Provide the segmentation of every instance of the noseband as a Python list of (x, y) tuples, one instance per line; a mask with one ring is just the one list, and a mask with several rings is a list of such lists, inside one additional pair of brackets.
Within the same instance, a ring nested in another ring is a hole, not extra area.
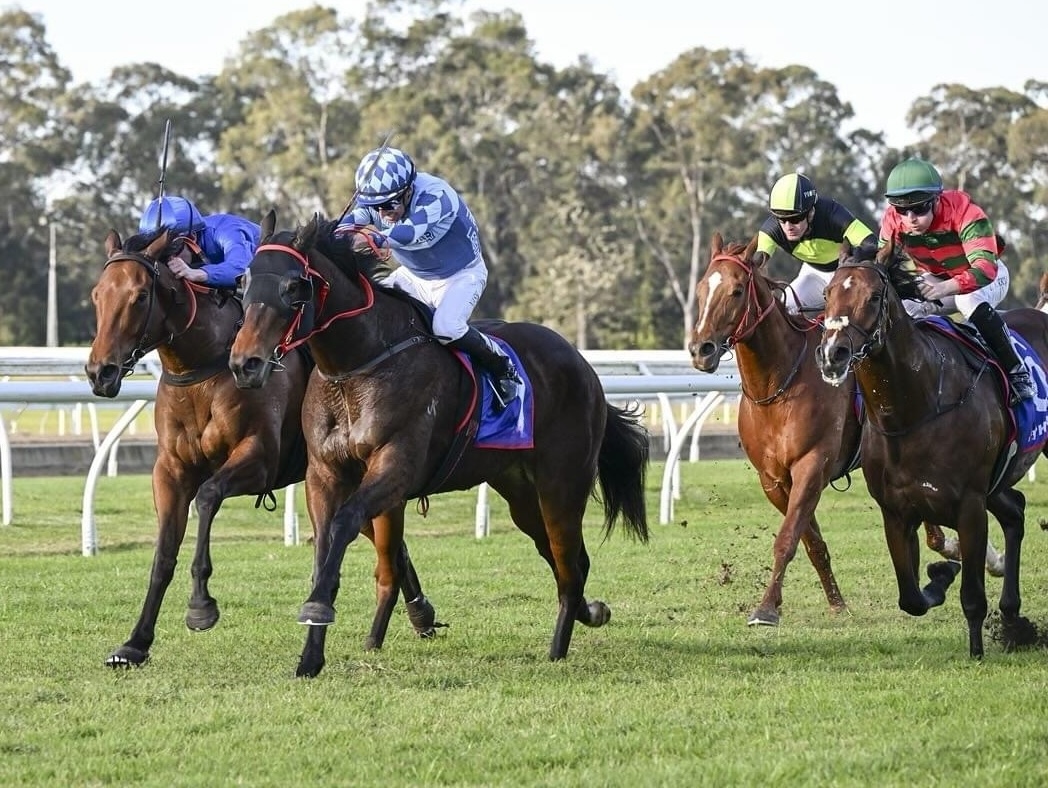
[[(854, 329), (864, 340), (857, 350), (852, 350), (848, 365), (849, 369), (873, 352), (884, 346), (890, 325), (887, 307), (888, 299), (888, 290), (891, 286), (888, 275), (883, 266), (877, 263), (868, 261), (845, 261), (838, 266), (838, 270), (856, 268), (872, 270), (879, 276), (882, 285), (877, 317), (872, 330), (867, 330), (857, 324), (850, 318), (846, 326), (835, 326), (836, 318), (826, 317), (826, 329), (837, 330), (839, 334), (845, 327)], [(852, 342), (849, 336), (849, 347)]]

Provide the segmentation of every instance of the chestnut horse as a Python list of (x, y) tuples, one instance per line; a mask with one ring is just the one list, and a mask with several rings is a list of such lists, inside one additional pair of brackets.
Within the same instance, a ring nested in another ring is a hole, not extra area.
[[(865, 246), (855, 251), (844, 244), (838, 269), (826, 290), (825, 331), (816, 353), (824, 379), (835, 386), (850, 385), (852, 368), (866, 403), (871, 428), (864, 430), (862, 445), (864, 476), (870, 492), (881, 508), (886, 539), (899, 590), (899, 608), (914, 616), (941, 604), (958, 570), (957, 562), (941, 562), (928, 566), (930, 582), (922, 589), (919, 584), (916, 528), (923, 519), (948, 524), (958, 532), (961, 555), (961, 604), (968, 627), (970, 657), (980, 658), (984, 655), (983, 626), (987, 613), (984, 567), (989, 511), (998, 519), (1005, 536), (1005, 570), (999, 606), (1002, 616), (1002, 641), (1007, 648), (1037, 642), (1037, 629), (1020, 614), (1020, 560), (1025, 518), (1025, 496), (1014, 487), (1043, 451), (1044, 442), (1034, 430), (1028, 447), (1012, 445), (1016, 430), (1007, 406), (1006, 378), (999, 366), (924, 320), (915, 323), (906, 313), (900, 297), (919, 298), (912, 273), (903, 269), (890, 244), (877, 253)], [(1048, 315), (1030, 308), (1004, 312), (1006, 322), (1043, 359), (1048, 359)]]
[[(823, 382), (813, 354), (819, 324), (788, 314), (772, 282), (752, 260), (757, 242), (724, 244), (720, 233), (713, 235), (710, 264), (696, 287), (697, 315), (688, 346), (696, 370), (715, 373), (724, 353), (735, 350), (743, 390), (738, 415), (739, 440), (757, 473), (766, 496), (784, 517), (774, 543), (772, 574), (762, 599), (747, 621), (751, 625), (777, 625), (780, 620), (784, 575), (801, 541), (821, 583), (832, 612), (842, 612), (846, 606), (832, 570), (829, 551), (816, 518), (816, 509), (826, 486), (859, 467), (859, 441), (863, 427), (853, 381), (836, 388)], [(928, 545), (939, 552), (952, 550), (940, 528), (930, 525), (926, 527)]]
[[(271, 496), (273, 491), (304, 479), (306, 454), (300, 419), (301, 404), (313, 364), (306, 354), (296, 353), (285, 357), (282, 370), (265, 392), (239, 391), (228, 369), (229, 348), (244, 314), (241, 304), (232, 291), (220, 291), (177, 279), (164, 262), (180, 249), (181, 240), (170, 241), (166, 231), (130, 237), (125, 247), (116, 231), (110, 231), (105, 241), (107, 258), (91, 296), (96, 310), (96, 333), (85, 370), (96, 396), (115, 398), (125, 377), (143, 355), (157, 348), (163, 367), (154, 409), (158, 453), (152, 475), (154, 502), (158, 520), (155, 554), (143, 608), (128, 640), (109, 655), (105, 664), (114, 667), (144, 664), (155, 638), (155, 626), (186, 530), (190, 503), (195, 498), (198, 515), (197, 541), (191, 569), (192, 589), (185, 621), (191, 630), (208, 630), (218, 622), (219, 609), (207, 586), (213, 569), (209, 549), (211, 526), (224, 499), (241, 495)], [(419, 635), (428, 636), (433, 633), (434, 611), (422, 593), (405, 549), (406, 599), (410, 594), (409, 616)]]
[[(266, 387), (287, 348), (307, 339), (320, 372), (309, 384), (303, 407), (303, 422), (309, 454), (305, 491), (315, 536), (313, 587), (298, 620), (310, 626), (297, 670), (299, 676), (316, 676), (323, 668), (326, 625), (334, 623), (340, 569), (347, 546), (369, 519), (375, 518), (378, 550), (376, 613), (364, 648), (380, 648), (402, 574), (391, 559), (403, 539), (405, 502), (439, 492), (468, 489), (486, 481), (508, 501), (512, 520), (525, 533), (553, 572), (559, 604), (549, 658), (565, 658), (576, 620), (595, 628), (610, 620), (608, 606), (584, 597), (590, 563), (583, 537), (583, 515), (597, 481), (603, 498), (605, 539), (620, 516), (632, 537), (648, 540), (643, 484), (648, 460), (648, 436), (634, 415), (608, 404), (596, 373), (574, 347), (557, 333), (533, 323), (499, 323), (492, 333), (508, 342), (519, 356), (529, 379), (534, 426), (532, 447), (509, 449), (478, 448), (464, 427), (479, 397), (472, 374), (456, 355), (435, 341), (417, 304), (376, 282), (370, 256), (330, 236), (336, 222), (322, 222), (318, 215), (296, 231), (275, 232), (275, 214), (271, 211), (263, 220), (262, 242), (246, 274), (245, 321), (233, 345), (229, 363), (240, 387)], [(514, 400), (522, 424), (529, 413)]]
[(1041, 311), (1048, 311), (1048, 272), (1043, 272), (1039, 280), (1038, 293), (1038, 298), (1034, 308)]

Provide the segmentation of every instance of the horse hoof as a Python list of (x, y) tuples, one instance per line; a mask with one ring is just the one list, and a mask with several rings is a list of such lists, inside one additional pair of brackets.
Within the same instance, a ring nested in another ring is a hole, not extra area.
[(587, 609), (588, 615), (588, 619), (582, 622), (588, 627), (595, 628), (603, 626), (609, 622), (611, 618), (611, 612), (609, 607), (603, 602), (599, 600), (594, 600), (588, 604)]
[(952, 583), (961, 569), (961, 563), (948, 560), (932, 563), (927, 566), (927, 573), (930, 580), (936, 583), (941, 583), (947, 586)]
[(196, 607), (191, 605), (187, 609), (185, 621), (187, 628), (193, 631), (205, 631), (214, 627), (217, 623), (219, 619), (219, 612), (217, 603), (212, 600), (203, 606)]
[(747, 626), (762, 626), (775, 627), (779, 625), (780, 615), (776, 612), (772, 612), (756, 609), (747, 622)]
[(1003, 556), (997, 561), (988, 561), (986, 567), (988, 574), (993, 577), (999, 578), (1003, 578), (1005, 574)]
[(435, 610), (428, 599), (423, 598), (420, 600), (406, 604), (408, 617), (411, 624), (415, 631), (422, 636), (423, 632), (432, 632), (436, 624), (435, 615)]
[(1017, 616), (1016, 618), (1002, 620), (1000, 639), (1003, 649), (1007, 652), (1037, 644), (1040, 638), (1037, 626), (1024, 616)]
[(105, 666), (116, 669), (121, 668), (139, 667), (147, 661), (148, 657), (148, 652), (125, 645), (120, 647), (107, 657), (104, 663)]
[(324, 660), (318, 663), (304, 662), (300, 662), (296, 669), (296, 678), (314, 678), (319, 675), (324, 666)]
[(332, 625), (335, 621), (335, 610), (332, 606), (319, 602), (306, 602), (302, 607), (298, 619), (298, 623), (310, 626), (327, 626)]

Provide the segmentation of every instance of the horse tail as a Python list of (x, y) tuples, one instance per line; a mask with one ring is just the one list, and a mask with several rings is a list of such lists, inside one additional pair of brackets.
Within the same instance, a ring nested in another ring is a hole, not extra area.
[(604, 540), (609, 537), (616, 521), (621, 518), (631, 535), (646, 543), (649, 537), (645, 499), (645, 480), (649, 459), (649, 439), (647, 431), (639, 424), (639, 410), (624, 410), (608, 403), (605, 430), (598, 457), (598, 477), (605, 515)]

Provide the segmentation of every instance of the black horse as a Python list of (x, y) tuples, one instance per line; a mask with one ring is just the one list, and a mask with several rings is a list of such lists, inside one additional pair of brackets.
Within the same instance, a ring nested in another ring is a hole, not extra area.
[(635, 416), (608, 404), (596, 373), (574, 347), (558, 334), (534, 323), (501, 323), (490, 331), (515, 349), (530, 380), (534, 420), (533, 445), (513, 450), (478, 448), (468, 434), (479, 393), (471, 371), (450, 351), (433, 340), (416, 305), (376, 282), (369, 256), (331, 238), (333, 223), (314, 218), (296, 231), (275, 232), (275, 214), (271, 211), (263, 221), (263, 240), (247, 273), (244, 324), (233, 345), (229, 363), (240, 387), (262, 388), (287, 348), (307, 338), (320, 372), (310, 383), (303, 406), (303, 422), (309, 454), (305, 491), (315, 536), (314, 585), (298, 620), (311, 625), (296, 673), (315, 677), (324, 665), (324, 625), (332, 623), (343, 554), (364, 523), (374, 518), (379, 556), (376, 570), (377, 610), (365, 647), (380, 648), (403, 575), (392, 559), (403, 540), (405, 502), (433, 493), (470, 488), (486, 481), (508, 501), (513, 522), (528, 536), (553, 572), (560, 607), (548, 656), (557, 660), (567, 655), (575, 621), (601, 627), (611, 615), (603, 601), (587, 602), (584, 594), (590, 563), (583, 539), (583, 515), (598, 480), (605, 513), (605, 538), (620, 515), (632, 536), (648, 540), (643, 484), (648, 460), (648, 437)]

